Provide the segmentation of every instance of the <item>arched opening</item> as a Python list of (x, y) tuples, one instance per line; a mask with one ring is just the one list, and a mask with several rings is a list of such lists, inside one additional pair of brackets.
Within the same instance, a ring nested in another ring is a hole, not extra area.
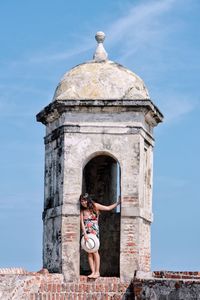
[[(120, 167), (118, 162), (113, 158), (107, 155), (98, 155), (90, 160), (83, 169), (82, 193), (88, 192), (95, 201), (104, 205), (109, 205), (117, 201), (118, 197), (120, 194)], [(120, 209), (118, 208), (108, 212), (102, 211), (99, 217), (100, 241), (100, 247), (99, 251), (101, 259), (101, 263), (100, 272), (101, 276), (119, 276), (120, 252)], [(81, 249), (80, 264), (80, 270), (81, 274), (86, 275), (90, 272), (86, 253)]]

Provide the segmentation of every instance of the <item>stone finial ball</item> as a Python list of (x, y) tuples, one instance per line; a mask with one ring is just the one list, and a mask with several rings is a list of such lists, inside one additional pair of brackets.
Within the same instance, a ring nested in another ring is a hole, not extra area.
[(98, 31), (95, 36), (96, 41), (99, 43), (103, 43), (103, 42), (105, 38), (105, 33), (101, 31)]

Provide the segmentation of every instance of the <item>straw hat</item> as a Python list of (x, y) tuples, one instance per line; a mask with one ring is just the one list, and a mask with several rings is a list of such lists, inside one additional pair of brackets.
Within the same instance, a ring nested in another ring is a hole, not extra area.
[(98, 251), (100, 244), (99, 240), (95, 234), (87, 234), (88, 240), (85, 240), (84, 236), (82, 237), (81, 242), (81, 246), (85, 251), (89, 253), (93, 253), (97, 251)]

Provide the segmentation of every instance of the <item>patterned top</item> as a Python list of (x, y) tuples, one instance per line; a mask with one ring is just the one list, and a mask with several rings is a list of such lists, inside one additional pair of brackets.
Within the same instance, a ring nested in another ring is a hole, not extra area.
[(99, 231), (98, 220), (98, 216), (97, 212), (93, 211), (90, 211), (90, 215), (88, 216), (84, 216), (84, 212), (83, 215), (83, 219), (84, 225), (86, 232), (86, 234), (95, 234), (99, 239)]

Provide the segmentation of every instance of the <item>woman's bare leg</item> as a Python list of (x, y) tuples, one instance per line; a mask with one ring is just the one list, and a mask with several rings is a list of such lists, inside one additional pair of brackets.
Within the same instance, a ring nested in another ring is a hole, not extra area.
[(92, 273), (87, 277), (93, 276), (95, 273), (95, 269), (94, 258), (93, 253), (88, 253), (88, 260), (91, 271)]
[(93, 278), (96, 278), (100, 276), (100, 256), (98, 252), (98, 251), (94, 253), (93, 252), (94, 258), (94, 270), (95, 274), (94, 274)]

